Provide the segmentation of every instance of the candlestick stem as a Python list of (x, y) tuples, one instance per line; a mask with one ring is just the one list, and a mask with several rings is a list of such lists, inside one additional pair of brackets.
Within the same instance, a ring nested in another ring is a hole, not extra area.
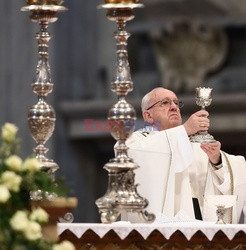
[(108, 113), (108, 119), (111, 123), (111, 134), (117, 141), (117, 145), (115, 148), (115, 158), (109, 160), (104, 167), (108, 172), (108, 188), (106, 194), (102, 197), (96, 200), (96, 204), (98, 207), (101, 214), (101, 221), (104, 223), (111, 223), (117, 220), (120, 214), (124, 212), (135, 212), (144, 218), (145, 221), (152, 222), (155, 218), (154, 214), (150, 214), (144, 210), (148, 204), (147, 200), (139, 195), (137, 191), (137, 185), (135, 185), (135, 175), (134, 171), (139, 167), (132, 159), (128, 157), (127, 150), (128, 149), (125, 143), (126, 139), (132, 134), (135, 128), (136, 113), (132, 105), (128, 104), (125, 98), (128, 93), (133, 90), (133, 84), (130, 73), (130, 68), (128, 60), (127, 44), (127, 40), (131, 35), (125, 30), (126, 22), (134, 18), (132, 4), (121, 6), (123, 5), (112, 4), (108, 5), (106, 4), (102, 6), (108, 9), (107, 16), (109, 20), (116, 22), (118, 28), (114, 35), (117, 47), (116, 56), (115, 74), (111, 83), (111, 90), (117, 94), (118, 98), (118, 102), (112, 106)]
[[(40, 28), (39, 32), (35, 35), (38, 45), (38, 60), (35, 78), (32, 84), (32, 90), (37, 96), (38, 102), (29, 109), (28, 116), (28, 124), (30, 132), (37, 145), (33, 150), (38, 160), (39, 160), (41, 169), (49, 174), (54, 181), (55, 179), (54, 173), (59, 167), (53, 160), (46, 157), (46, 154), (48, 150), (44, 145), (52, 135), (55, 127), (56, 116), (53, 107), (46, 102), (46, 97), (53, 91), (53, 84), (51, 81), (51, 72), (49, 63), (48, 44), (51, 38), (51, 36), (48, 31), (48, 24), (57, 20), (56, 12), (64, 11), (67, 9), (60, 5), (62, 1), (54, 0), (48, 0), (51, 2), (40, 0), (38, 3), (32, 0), (28, 0), (27, 5), (21, 8), (22, 11), (30, 11), (30, 19), (33, 21), (38, 23)], [(54, 194), (44, 193), (40, 190), (31, 193), (31, 198), (37, 200), (45, 198), (51, 199), (55, 196)]]

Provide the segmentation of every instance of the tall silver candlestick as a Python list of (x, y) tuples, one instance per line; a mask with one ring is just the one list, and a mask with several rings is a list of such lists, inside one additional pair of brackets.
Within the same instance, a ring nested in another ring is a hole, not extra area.
[(111, 123), (111, 134), (117, 141), (117, 145), (115, 149), (116, 153), (115, 158), (111, 159), (104, 167), (108, 172), (108, 188), (106, 194), (102, 197), (96, 200), (96, 204), (98, 207), (101, 214), (101, 221), (104, 223), (110, 223), (116, 221), (116, 220), (122, 212), (136, 212), (143, 216), (145, 220), (150, 222), (154, 220), (155, 216), (144, 210), (148, 204), (147, 200), (139, 195), (135, 183), (135, 175), (134, 170), (139, 167), (127, 154), (127, 147), (125, 143), (126, 139), (133, 133), (135, 126), (136, 114), (133, 106), (126, 102), (125, 98), (128, 93), (133, 90), (133, 83), (131, 79), (127, 48), (127, 39), (129, 38), (130, 34), (125, 30), (126, 22), (134, 18), (133, 9), (138, 7), (142, 7), (142, 4), (137, 4), (138, 0), (109, 0), (104, 4), (99, 6), (108, 10), (107, 15), (108, 19), (117, 23), (118, 29), (114, 34), (117, 46), (117, 58), (115, 75), (112, 81), (111, 88), (118, 96), (118, 102), (109, 110), (108, 119)]
[[(207, 106), (208, 106), (211, 104), (212, 100), (211, 94), (212, 90), (212, 88), (206, 87), (197, 87), (196, 90), (196, 95), (195, 100), (196, 98), (196, 104), (201, 107), (201, 110), (205, 110)], [(190, 139), (191, 142), (200, 143), (211, 143), (215, 142), (215, 140), (212, 135), (209, 134), (208, 131), (200, 131), (194, 135), (191, 136)]]
[[(51, 81), (51, 74), (48, 59), (48, 43), (51, 37), (47, 30), (49, 23), (54, 22), (58, 19), (56, 15), (59, 12), (68, 10), (60, 4), (64, 1), (58, 0), (26, 0), (27, 5), (21, 8), (22, 11), (29, 11), (31, 20), (40, 24), (40, 31), (35, 35), (38, 43), (38, 63), (36, 69), (36, 76), (32, 84), (32, 90), (38, 97), (38, 102), (30, 108), (28, 115), (28, 123), (31, 134), (37, 145), (34, 150), (36, 157), (40, 162), (42, 170), (47, 172), (54, 180), (54, 173), (59, 167), (53, 160), (48, 158), (45, 156), (48, 150), (44, 145), (54, 132), (56, 117), (53, 107), (46, 102), (47, 95), (53, 91), (53, 84)], [(32, 194), (32, 199), (52, 198), (53, 194), (43, 194), (40, 190)]]

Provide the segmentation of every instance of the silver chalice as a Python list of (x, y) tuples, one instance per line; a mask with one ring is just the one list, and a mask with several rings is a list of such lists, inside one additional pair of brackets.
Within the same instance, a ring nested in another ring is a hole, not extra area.
[[(212, 101), (211, 95), (212, 89), (213, 88), (205, 87), (197, 87), (196, 90), (196, 104), (201, 107), (201, 110), (206, 110), (206, 107), (210, 105)], [(209, 134), (208, 131), (200, 131), (195, 134), (189, 137), (191, 142), (200, 143), (211, 143), (215, 142), (215, 140), (212, 135)]]

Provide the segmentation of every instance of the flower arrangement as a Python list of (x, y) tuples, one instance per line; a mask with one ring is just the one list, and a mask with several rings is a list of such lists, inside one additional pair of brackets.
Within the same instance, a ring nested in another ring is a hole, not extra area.
[(19, 147), (19, 140), (16, 136), (18, 129), (14, 124), (7, 123), (2, 126), (1, 130), (0, 161), (0, 246), (1, 250), (63, 250), (73, 250), (76, 248), (68, 241), (64, 241), (58, 244), (54, 242), (49, 242), (44, 239), (42, 233), (42, 225), (49, 221), (49, 217), (46, 211), (40, 207), (32, 207), (31, 205), (30, 192), (38, 190), (56, 194), (59, 196), (64, 194), (62, 189), (59, 188), (59, 185), (55, 185), (53, 181), (49, 175), (40, 169), (40, 165), (38, 159), (31, 157), (23, 160), (15, 154)]

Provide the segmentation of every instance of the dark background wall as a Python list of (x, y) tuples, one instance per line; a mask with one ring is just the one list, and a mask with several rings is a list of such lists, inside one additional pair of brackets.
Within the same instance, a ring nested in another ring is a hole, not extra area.
[[(113, 156), (113, 146), (115, 142), (108, 132), (103, 131), (91, 132), (85, 131), (85, 119), (106, 120), (108, 110), (116, 101), (116, 96), (109, 90), (115, 61), (115, 42), (111, 35), (116, 28), (115, 24), (106, 19), (106, 11), (97, 9), (97, 5), (102, 4), (103, 1), (70, 0), (63, 3), (69, 10), (64, 13), (60, 13), (58, 21), (49, 25), (49, 30), (53, 37), (50, 42), (50, 62), (54, 91), (48, 96), (47, 101), (55, 108), (57, 116), (56, 127), (53, 135), (46, 145), (49, 149), (48, 156), (54, 159), (60, 167), (56, 175), (64, 177), (71, 191), (69, 195), (78, 197), (79, 205), (74, 213), (76, 222), (99, 222), (99, 216), (95, 200), (105, 194), (107, 185), (107, 172), (103, 168), (104, 164)], [(246, 144), (244, 139), (246, 134), (246, 118), (245, 114), (246, 104), (246, 79), (245, 75), (246, 53), (246, 22), (243, 17), (246, 11), (243, 3), (240, 10), (234, 1), (235, 5), (229, 12), (225, 5), (218, 5), (218, 1), (201, 1), (200, 5), (195, 1), (164, 1), (143, 1), (145, 8), (136, 10), (136, 18), (127, 24), (127, 29), (133, 34), (129, 39), (129, 58), (134, 84), (134, 91), (128, 95), (128, 101), (134, 105), (140, 120), (141, 116), (139, 107), (141, 98), (146, 92), (157, 86), (167, 86), (173, 89), (172, 80), (166, 82), (162, 79), (168, 79), (170, 70), (165, 69), (160, 62), (165, 59), (165, 54), (160, 58), (156, 44), (156, 33), (165, 42), (170, 36), (170, 28), (175, 24), (183, 21), (204, 27), (211, 26), (218, 28), (224, 34), (227, 44), (223, 51), (224, 59), (218, 66), (204, 75), (203, 83), (189, 80), (192, 85), (191, 89), (201, 84), (210, 85), (214, 88), (212, 105), (207, 109), (210, 111), (211, 127), (210, 131), (222, 144), (223, 149), (232, 153), (246, 155)], [(37, 63), (37, 46), (34, 36), (39, 29), (38, 25), (29, 20), (29, 13), (21, 12), (20, 8), (25, 5), (25, 1), (18, 1), (0, 0), (0, 125), (7, 121), (15, 123), (19, 128), (19, 134), (22, 139), (20, 156), (25, 157), (31, 154), (35, 144), (30, 135), (27, 124), (27, 113), (29, 108), (38, 101), (31, 89), (31, 83), (34, 76)], [(194, 100), (194, 92), (183, 88), (177, 88), (177, 94), (186, 102), (183, 111), (184, 119), (194, 111), (198, 109)], [(207, 61), (201, 66), (206, 68), (209, 63)], [(175, 2), (176, 6), (169, 5)]]

